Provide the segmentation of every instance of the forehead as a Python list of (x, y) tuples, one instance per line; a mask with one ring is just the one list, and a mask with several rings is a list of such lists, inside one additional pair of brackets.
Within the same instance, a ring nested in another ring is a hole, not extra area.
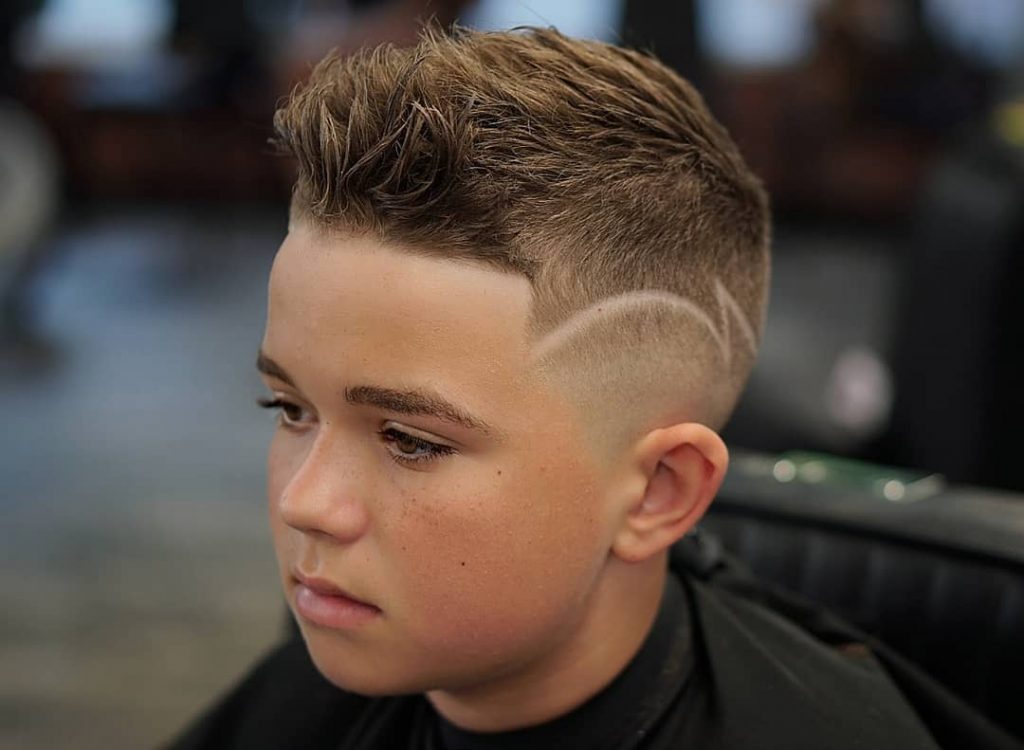
[(301, 381), (299, 387), (342, 387), (355, 384), (341, 379), (373, 380), (374, 385), (431, 387), (484, 412), (493, 412), (499, 397), (515, 400), (535, 390), (535, 373), (531, 372), (526, 326), (532, 298), (527, 278), (465, 262), (420, 256), (389, 247), (372, 238), (323, 236), (299, 224), (291, 230), (276, 257), (270, 279), (268, 323), (263, 349)]

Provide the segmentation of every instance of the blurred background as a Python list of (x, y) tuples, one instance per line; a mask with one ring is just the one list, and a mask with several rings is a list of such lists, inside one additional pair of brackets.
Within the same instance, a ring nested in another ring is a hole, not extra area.
[(0, 596), (0, 747), (153, 747), (173, 734), (281, 634), (285, 616), (263, 512), (263, 457), (272, 422), (253, 405), (261, 390), (252, 365), (262, 331), (266, 273), (285, 230), (289, 172), (267, 145), (275, 102), (332, 46), (346, 51), (382, 41), (410, 42), (425, 17), (483, 28), (552, 24), (566, 33), (647, 47), (696, 83), (773, 195), (776, 221), (773, 297), (761, 359), (726, 437), (733, 446), (772, 453), (800, 448), (945, 476), (951, 483), (1024, 491), (1024, 260), (1024, 0), (434, 0), (222, 0), (5, 0), (0, 7), (0, 403), (5, 423), (0, 450)]

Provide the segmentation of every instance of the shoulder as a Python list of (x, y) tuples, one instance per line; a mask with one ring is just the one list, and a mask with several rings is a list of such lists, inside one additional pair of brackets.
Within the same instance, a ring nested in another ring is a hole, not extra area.
[(720, 724), (720, 732), (731, 740), (727, 746), (745, 747), (834, 748), (890, 747), (929, 750), (940, 747), (869, 649), (858, 643), (832, 644), (824, 641), (763, 604), (693, 578), (684, 581), (691, 592), (695, 615), (695, 634), (700, 661), (712, 691), (711, 701)]
[(341, 690), (322, 677), (313, 664), (303, 641), (296, 637), (274, 649), (181, 736), (169, 746), (170, 750), (228, 750), (235, 748), (254, 750), (287, 747), (335, 747), (356, 718), (370, 708), (372, 700)]

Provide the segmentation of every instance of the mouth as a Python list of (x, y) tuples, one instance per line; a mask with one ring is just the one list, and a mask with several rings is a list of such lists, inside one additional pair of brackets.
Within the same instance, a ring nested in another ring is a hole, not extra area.
[(314, 576), (307, 576), (298, 571), (292, 571), (291, 576), (294, 595), (294, 610), (300, 618), (314, 625), (332, 629), (347, 630), (359, 627), (378, 617), (381, 613), (380, 608), (355, 597), (333, 582)]

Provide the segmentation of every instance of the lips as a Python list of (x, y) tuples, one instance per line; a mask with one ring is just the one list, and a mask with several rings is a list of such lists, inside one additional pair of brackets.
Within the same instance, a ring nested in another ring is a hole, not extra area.
[(332, 582), (315, 576), (307, 576), (297, 571), (292, 571), (294, 583), (294, 608), (297, 615), (302, 619), (314, 625), (339, 630), (347, 630), (360, 627), (380, 616), (381, 610), (374, 605), (357, 598)]
[(369, 603), (360, 600), (342, 588), (325, 579), (314, 576), (307, 576), (297, 571), (293, 575), (297, 583), (301, 584), (313, 591), (324, 596), (330, 596), (343, 597), (352, 601), (369, 606)]

